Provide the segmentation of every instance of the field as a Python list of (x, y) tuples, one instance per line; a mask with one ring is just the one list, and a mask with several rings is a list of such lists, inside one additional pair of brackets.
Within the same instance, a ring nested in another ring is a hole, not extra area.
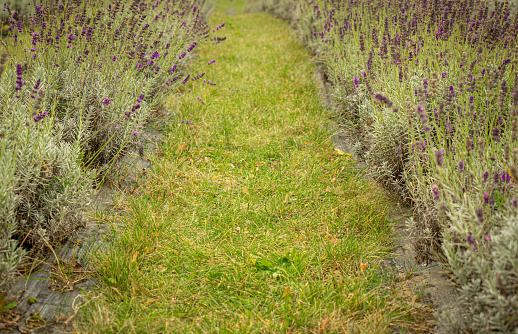
[[(119, 211), (96, 218), (110, 229), (109, 247), (90, 256), (100, 286), (89, 294), (77, 320), (77, 331), (94, 333), (151, 332), (382, 332), (431, 330), (431, 310), (400, 290), (396, 278), (384, 274), (379, 265), (392, 249), (390, 211), (395, 201), (412, 207), (412, 217), (406, 223), (419, 262), (439, 261), (458, 288), (467, 319), (463, 322), (438, 312), (437, 321), (450, 332), (514, 332), (518, 327), (518, 182), (518, 17), (513, 3), (472, 0), (399, 1), (375, 0), (327, 1), (266, 0), (250, 3), (227, 1), (209, 2), (138, 1), (128, 2), (75, 1), (64, 4), (11, 2), (4, 14), (0, 80), (0, 294), (0, 319), (13, 307), (8, 292), (23, 265), (43, 256), (83, 225), (91, 197), (111, 174), (113, 166), (131, 149), (142, 150), (144, 127), (165, 109), (173, 111), (149, 173), (136, 192), (118, 194)], [(336, 108), (332, 113), (323, 102), (315, 80), (316, 64), (324, 71)], [(338, 133), (346, 138), (350, 153), (334, 149), (331, 138)]]

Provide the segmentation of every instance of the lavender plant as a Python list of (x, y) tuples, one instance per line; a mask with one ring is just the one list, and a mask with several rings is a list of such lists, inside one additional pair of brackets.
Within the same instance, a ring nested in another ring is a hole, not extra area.
[(5, 292), (11, 282), (14, 270), (21, 260), (24, 253), (15, 240), (28, 242), (36, 249), (41, 249), (45, 243), (58, 244), (82, 224), (82, 214), (94, 189), (94, 181), (99, 179), (131, 145), (138, 145), (142, 126), (161, 105), (163, 97), (181, 85), (187, 85), (191, 78), (204, 76), (200, 69), (191, 75), (185, 72), (185, 65), (196, 46), (209, 38), (209, 28), (203, 18), (210, 10), (211, 6), (199, 1), (135, 1), (126, 3), (119, 0), (111, 2), (78, 0), (63, 3), (37, 2), (24, 13), (13, 9), (7, 3), (4, 10), (9, 19), (9, 37), (1, 43), (6, 52), (0, 59), (0, 133), (1, 161), (6, 167), (1, 190), (0, 215), (0, 293)]
[[(414, 207), (414, 217), (408, 223), (413, 233), (414, 245), (420, 261), (441, 260), (456, 280), (472, 318), (474, 332), (514, 332), (518, 327), (516, 315), (516, 268), (511, 264), (516, 255), (512, 239), (516, 218), (514, 213), (517, 197), (518, 161), (513, 152), (517, 153), (518, 79), (516, 75), (518, 15), (512, 15), (507, 1), (491, 3), (477, 0), (370, 1), (353, 0), (348, 2), (325, 1), (279, 1), (266, 3), (272, 11), (290, 18), (297, 27), (301, 37), (325, 62), (327, 75), (333, 82), (342, 122), (357, 157), (366, 161), (373, 176), (385, 190)], [(496, 244), (496, 235), (499, 240), (506, 238), (507, 248)]]
[(199, 41), (208, 38), (208, 27), (201, 19), (199, 7), (196, 2), (185, 2), (175, 3), (167, 1), (148, 2), (137, 0), (130, 4), (123, 4), (119, 1), (110, 4), (105, 9), (100, 1), (74, 2), (63, 4), (41, 4), (34, 6), (34, 12), (28, 17), (22, 17), (13, 11), (10, 23), (12, 32), (10, 50), (23, 50), (23, 54), (14, 59), (23, 66), (24, 75), (30, 75), (38, 68), (45, 68), (41, 81), (51, 86), (47, 93), (55, 108), (53, 116), (58, 118), (66, 142), (80, 141), (83, 146), (85, 162), (98, 166), (111, 163), (124, 150), (128, 143), (135, 142), (140, 128), (150, 112), (157, 108), (163, 96), (180, 84), (188, 81), (180, 70)]

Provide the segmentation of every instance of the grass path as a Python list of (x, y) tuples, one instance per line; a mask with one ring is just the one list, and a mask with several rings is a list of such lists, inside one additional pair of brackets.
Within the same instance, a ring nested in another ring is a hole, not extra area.
[(392, 325), (405, 326), (414, 320), (415, 311), (390, 290), (376, 269), (379, 258), (389, 250), (391, 226), (385, 215), (387, 202), (372, 184), (366, 183), (350, 158), (334, 154), (328, 129), (329, 114), (319, 101), (314, 75), (315, 69), (307, 52), (297, 41), (289, 27), (283, 22), (263, 13), (224, 16), (225, 6), (239, 7), (239, 3), (224, 3), (212, 19), (213, 25), (226, 21), (227, 27), (220, 33), (228, 39), (219, 45), (199, 49), (199, 65), (215, 58), (216, 62), (205, 79), (217, 82), (217, 86), (206, 85), (200, 80), (189, 83), (185, 91), (170, 100), (170, 105), (178, 114), (171, 124), (165, 142), (140, 194), (119, 199), (127, 211), (124, 217), (111, 217), (112, 221), (123, 219), (124, 228), (115, 227), (110, 250), (98, 255), (97, 269), (104, 286), (85, 308), (79, 324), (82, 332), (103, 333), (188, 333), (192, 332), (249, 333), (387, 332)]

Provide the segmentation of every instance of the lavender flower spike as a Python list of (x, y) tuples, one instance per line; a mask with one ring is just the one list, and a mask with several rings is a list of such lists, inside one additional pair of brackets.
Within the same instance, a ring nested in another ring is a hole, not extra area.
[(443, 155), (445, 151), (443, 150), (445, 149), (440, 149), (442, 150), (436, 150), (435, 155), (438, 166), (442, 166), (444, 162), (444, 158)]
[(433, 185), (432, 186), (432, 191), (434, 195), (434, 200), (438, 200), (440, 199), (439, 190), (438, 186), (435, 184)]

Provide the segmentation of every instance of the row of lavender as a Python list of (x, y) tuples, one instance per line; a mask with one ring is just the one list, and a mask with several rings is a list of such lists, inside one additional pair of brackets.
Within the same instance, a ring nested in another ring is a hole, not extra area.
[(105, 2), (101, 0), (75, 0), (62, 3), (54, 2), (37, 2), (20, 12), (5, 4), (3, 15), (8, 21), (8, 36), (0, 40), (2, 52), (0, 59), (0, 293), (5, 293), (12, 283), (13, 275), (27, 253), (18, 245), (22, 240), (37, 249), (48, 243), (57, 244), (72, 233), (81, 223), (83, 213), (98, 180), (131, 145), (139, 145), (142, 125), (160, 105), (162, 99), (179, 85), (187, 84), (194, 77), (185, 73), (184, 65), (197, 45), (207, 40), (211, 32), (204, 19), (210, 7), (204, 0), (142, 0)]
[[(339, 104), (341, 122), (354, 154), (367, 163), (373, 176), (383, 188), (400, 200), (413, 206), (413, 219), (407, 222), (413, 234), (413, 244), (421, 262), (439, 258), (452, 274), (465, 301), (470, 327), (476, 332), (513, 332), (518, 330), (518, 222), (517, 194), (518, 168), (518, 39), (518, 15), (512, 15), (508, 2), (491, 3), (479, 0), (349, 0), (345, 1), (319, 0), (301, 1), (267, 0), (263, 2), (267, 9), (292, 20), (303, 40), (325, 61), (327, 74), (334, 86), (334, 95)], [(444, 315), (441, 320), (455, 333), (462, 326)]]

